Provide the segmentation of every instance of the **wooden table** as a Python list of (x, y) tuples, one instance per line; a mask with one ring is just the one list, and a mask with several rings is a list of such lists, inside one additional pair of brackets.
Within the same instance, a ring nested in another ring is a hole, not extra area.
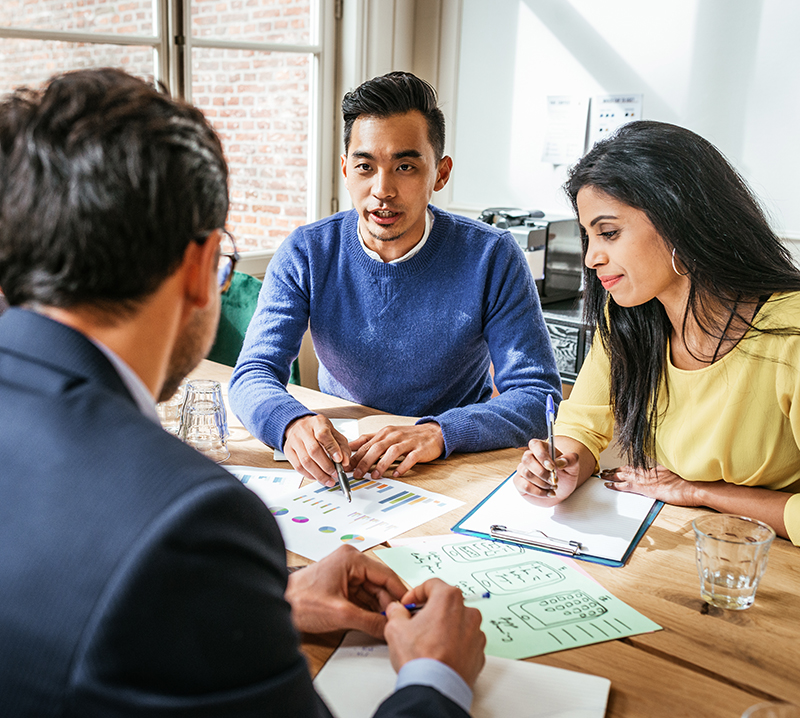
[[(710, 607), (700, 599), (691, 520), (706, 510), (665, 506), (623, 569), (582, 562), (582, 566), (610, 592), (662, 626), (664, 630), (537, 657), (534, 662), (605, 676), (612, 682), (607, 714), (608, 718), (738, 718), (746, 708), (761, 701), (782, 700), (800, 704), (800, 550), (784, 539), (776, 538), (770, 551), (769, 564), (752, 608), (739, 612)], [(466, 505), (407, 533), (406, 537), (447, 533), (464, 514), (516, 468), (521, 450), (508, 449), (481, 453), (457, 455), (415, 468), (401, 479), (464, 501)], [(252, 437), (229, 410), (231, 464), (286, 468), (286, 462), (274, 463), (271, 450)], [(379, 412), (302, 387), (290, 386), (290, 392), (308, 407), (330, 417), (359, 418)], [(303, 645), (312, 674), (316, 674), (341, 640), (342, 633), (320, 636), (304, 636)], [(225, 388), (231, 369), (205, 360), (193, 375), (220, 380)], [(306, 559), (289, 553), (289, 564), (308, 563)]]

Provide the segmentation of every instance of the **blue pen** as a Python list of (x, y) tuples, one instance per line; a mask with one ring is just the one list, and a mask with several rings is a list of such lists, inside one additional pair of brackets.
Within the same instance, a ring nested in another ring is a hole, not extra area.
[[(481, 593), (476, 593), (464, 595), (464, 603), (482, 599), (488, 599), (492, 596), (489, 591)], [(404, 607), (413, 614), (422, 609), (425, 604), (409, 603), (411, 604), (404, 604)], [(385, 610), (380, 614), (385, 616)]]
[(548, 441), (551, 461), (554, 468), (551, 472), (551, 483), (554, 489), (557, 488), (556, 454), (555, 451), (554, 433), (555, 411), (552, 395), (548, 395), (546, 403), (546, 417), (548, 436)]

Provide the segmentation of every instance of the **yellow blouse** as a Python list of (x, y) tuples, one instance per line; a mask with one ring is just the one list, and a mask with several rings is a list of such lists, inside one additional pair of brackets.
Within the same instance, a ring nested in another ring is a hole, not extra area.
[[(668, 361), (666, 377), (669, 387), (668, 404), (662, 387), (659, 403), (661, 417), (657, 431), (655, 460), (683, 478), (692, 481), (724, 481), (742, 485), (800, 492), (800, 336), (782, 336), (750, 330), (734, 349), (712, 365), (698, 370), (680, 370)], [(609, 361), (597, 335), (591, 350), (581, 370), (569, 399), (560, 404), (555, 433), (581, 441), (596, 457), (612, 442), (613, 418), (609, 402)], [(756, 327), (800, 327), (800, 292), (773, 295), (756, 316)], [(789, 535), (794, 545), (800, 545), (800, 493), (795, 493), (786, 504), (784, 518)]]

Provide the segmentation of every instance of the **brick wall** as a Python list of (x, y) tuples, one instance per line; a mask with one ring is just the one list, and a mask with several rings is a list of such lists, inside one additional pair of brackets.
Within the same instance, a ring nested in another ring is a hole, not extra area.
[[(231, 170), (231, 209), (228, 224), (242, 250), (274, 248), (294, 228), (307, 222), (308, 148), (311, 54), (194, 48), (191, 55), (193, 102), (203, 110), (221, 136)], [(67, 70), (101, 66), (121, 67), (137, 76), (152, 79), (157, 64), (152, 48), (0, 38), (0, 92), (5, 93), (19, 85), (37, 85), (55, 73)], [(192, 34), (197, 37), (260, 42), (310, 43), (312, 37), (311, 0), (192, 0)], [(153, 33), (152, 0), (1, 0), (0, 5), (0, 26), (149, 35)]]

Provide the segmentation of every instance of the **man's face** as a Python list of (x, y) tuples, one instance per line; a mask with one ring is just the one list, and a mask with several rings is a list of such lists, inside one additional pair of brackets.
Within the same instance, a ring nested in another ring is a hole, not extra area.
[(209, 278), (211, 286), (211, 301), (201, 309), (194, 309), (185, 326), (177, 338), (169, 361), (166, 378), (159, 397), (159, 402), (169, 399), (175, 392), (182, 381), (210, 351), (215, 339), (220, 315), (221, 299), (216, 272), (217, 263), (213, 263), (214, 271)]
[(418, 242), (424, 234), (426, 209), (433, 192), (442, 189), (449, 178), (452, 162), (448, 156), (438, 161), (428, 138), (427, 122), (419, 110), (387, 117), (362, 116), (353, 123), (348, 153), (340, 158), (346, 185), (359, 216), (359, 227), (366, 244), (377, 252), (387, 248), (382, 243), (393, 242), (399, 246), (392, 247), (393, 253), (400, 257)]

